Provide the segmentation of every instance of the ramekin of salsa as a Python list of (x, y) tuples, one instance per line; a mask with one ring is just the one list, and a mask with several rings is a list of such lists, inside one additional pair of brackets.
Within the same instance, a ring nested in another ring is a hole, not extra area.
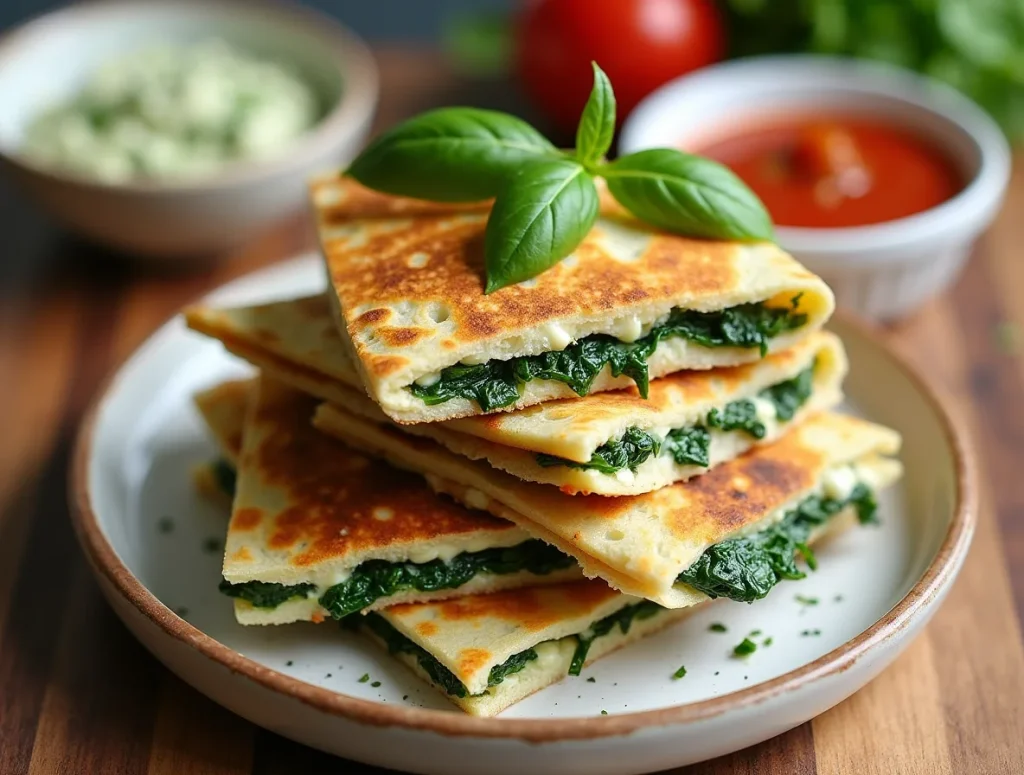
[(669, 146), (715, 158), (731, 167), (763, 200), (775, 222), (778, 242), (831, 285), (840, 305), (871, 318), (888, 320), (906, 316), (955, 280), (979, 234), (988, 226), (1003, 201), (1010, 170), (1010, 151), (1001, 130), (977, 105), (949, 87), (898, 68), (854, 60), (802, 55), (745, 59), (717, 65), (669, 83), (645, 99), (623, 125), (619, 153)]

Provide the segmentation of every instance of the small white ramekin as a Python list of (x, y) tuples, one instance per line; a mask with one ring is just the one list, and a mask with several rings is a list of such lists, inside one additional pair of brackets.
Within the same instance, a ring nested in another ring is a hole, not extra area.
[(987, 228), (1001, 205), (1010, 174), (1011, 158), (1007, 140), (992, 119), (974, 103), (951, 88), (901, 69), (864, 61), (807, 55), (757, 57), (716, 65), (668, 83), (643, 100), (623, 125), (618, 152), (628, 153), (651, 147), (672, 147), (698, 151), (702, 145), (763, 121), (790, 115), (816, 114), (884, 118), (886, 122), (914, 131), (943, 149), (959, 168), (968, 184), (959, 194), (939, 206), (912, 216), (871, 226), (831, 229), (777, 227), (778, 242), (831, 286), (840, 305), (874, 320), (892, 320), (905, 316), (950, 285), (959, 274), (977, 237)]
[[(373, 55), (361, 40), (333, 19), (299, 6), (265, 0), (91, 0), (54, 11), (29, 22), (0, 39), (0, 159), (29, 196), (70, 229), (90, 239), (142, 259), (188, 263), (207, 258), (258, 236), (277, 220), (306, 206), (308, 179), (315, 174), (344, 165), (357, 153), (367, 135), (378, 98), (378, 75)], [(231, 162), (207, 176), (193, 180), (105, 182), (40, 165), (20, 152), (22, 133), (41, 109), (73, 95), (94, 69), (114, 56), (155, 43), (188, 43), (214, 37), (298, 67), (326, 102), (323, 119), (282, 152), (264, 159)]]

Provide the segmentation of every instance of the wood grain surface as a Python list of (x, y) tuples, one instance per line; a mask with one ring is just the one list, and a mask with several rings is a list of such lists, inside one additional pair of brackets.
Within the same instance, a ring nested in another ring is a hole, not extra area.
[[(382, 772), (322, 754), (257, 728), (213, 704), (167, 671), (136, 643), (104, 603), (75, 542), (67, 515), (66, 481), (69, 450), (79, 418), (106, 374), (176, 309), (210, 287), (311, 246), (312, 232), (304, 216), (277, 226), (240, 253), (197, 273), (157, 274), (140, 270), (66, 237), (45, 221), (9, 185), (0, 186), (0, 219), (5, 247), (0, 272), (0, 693), (0, 775), (106, 773), (165, 775), (274, 775)], [(1024, 773), (1024, 342), (1018, 332), (1024, 331), (1024, 164), (1018, 165), (1005, 211), (982, 242), (956, 289), (886, 335), (955, 398), (969, 423), (981, 455), (982, 509), (972, 552), (948, 600), (924, 633), (890, 669), (852, 698), (808, 724), (746, 751), (679, 771), (692, 775), (811, 775)], [(378, 125), (385, 125), (431, 105), (463, 102), (493, 104), (507, 98), (499, 88), (463, 83), (429, 52), (382, 51), (383, 97)]]

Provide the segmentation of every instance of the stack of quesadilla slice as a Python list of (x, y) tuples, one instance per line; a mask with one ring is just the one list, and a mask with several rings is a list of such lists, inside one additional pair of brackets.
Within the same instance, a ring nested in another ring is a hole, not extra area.
[(573, 256), (532, 280), (483, 296), (479, 251), (486, 213), (479, 208), (450, 208), (371, 193), (348, 180), (324, 180), (312, 187), (330, 285), (324, 294), (245, 307), (189, 309), (186, 322), (261, 370), (254, 384), (222, 386), (196, 398), (226, 461), (238, 472), (221, 589), (235, 598), (236, 618), (246, 624), (339, 618), (358, 627), (469, 713), (489, 716), (585, 665), (591, 659), (679, 619), (694, 605), (720, 597), (754, 603), (786, 579), (802, 578), (815, 561), (811, 544), (832, 532), (876, 520), (875, 493), (900, 478), (899, 436), (887, 428), (836, 413), (848, 364), (839, 338), (821, 330), (834, 304), (827, 286), (774, 246), (690, 240), (651, 231), (617, 213), (605, 214)]

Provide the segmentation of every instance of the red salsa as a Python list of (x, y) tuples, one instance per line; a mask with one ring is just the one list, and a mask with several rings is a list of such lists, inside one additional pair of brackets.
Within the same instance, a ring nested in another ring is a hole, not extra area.
[(927, 140), (905, 129), (866, 120), (824, 117), (805, 117), (757, 125), (747, 131), (726, 137), (694, 150), (725, 164), (740, 176), (763, 201), (777, 226), (828, 228), (861, 226), (893, 220), (925, 211), (955, 196), (964, 187), (964, 179), (949, 158)]

